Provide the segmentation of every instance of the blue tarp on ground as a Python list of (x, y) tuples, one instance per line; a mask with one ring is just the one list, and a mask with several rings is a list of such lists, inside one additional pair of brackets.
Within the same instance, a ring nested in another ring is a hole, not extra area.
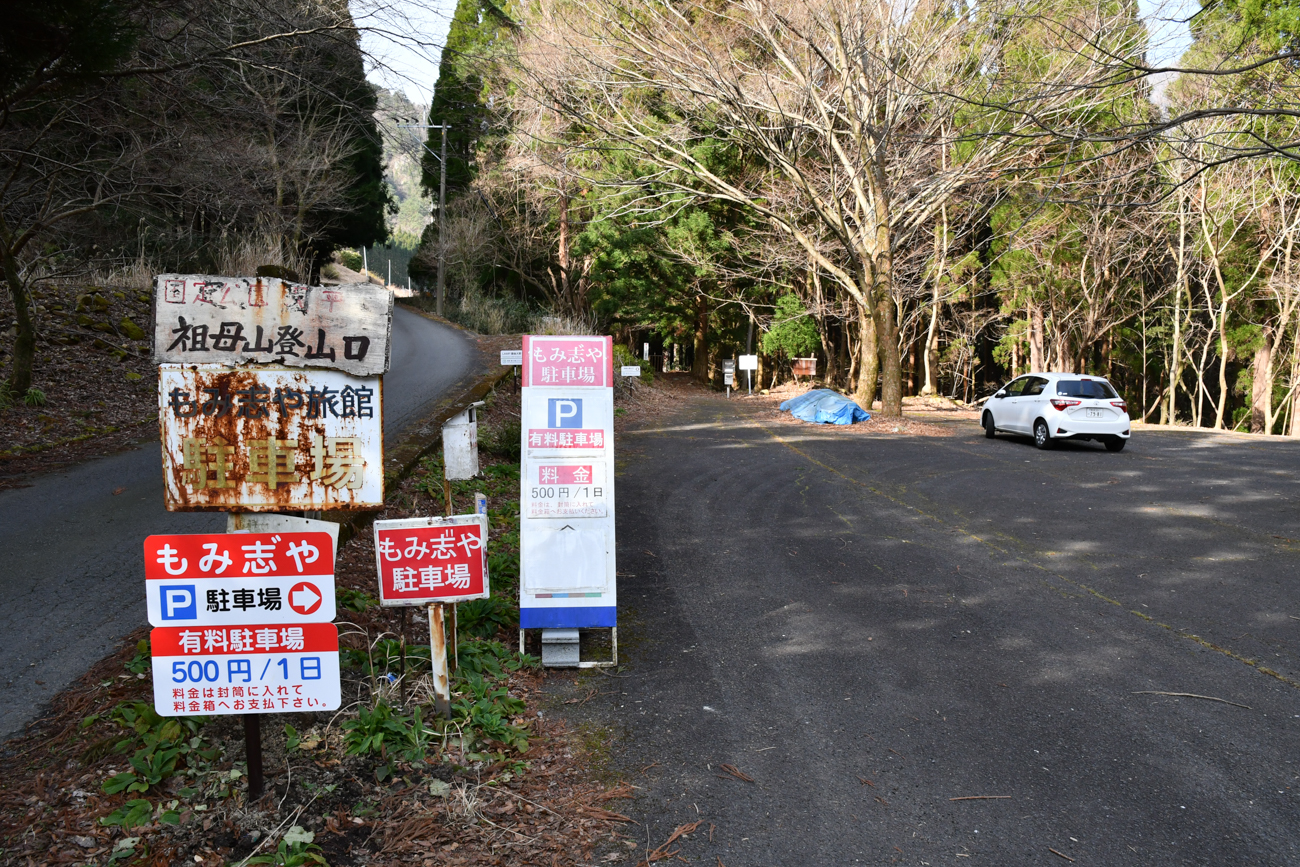
[(870, 415), (855, 403), (842, 395), (828, 389), (816, 389), (781, 403), (779, 408), (783, 411), (790, 411), (794, 417), (808, 422), (846, 425), (870, 419)]

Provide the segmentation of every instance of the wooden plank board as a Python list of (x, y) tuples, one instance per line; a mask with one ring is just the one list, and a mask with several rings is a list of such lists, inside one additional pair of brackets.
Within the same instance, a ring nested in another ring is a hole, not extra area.
[(381, 375), (388, 370), (393, 296), (385, 287), (365, 283), (323, 287), (295, 284), (273, 278), (164, 274), (155, 277), (155, 361), (159, 363), (197, 363), (230, 365), (271, 364), (341, 370), (357, 376)]

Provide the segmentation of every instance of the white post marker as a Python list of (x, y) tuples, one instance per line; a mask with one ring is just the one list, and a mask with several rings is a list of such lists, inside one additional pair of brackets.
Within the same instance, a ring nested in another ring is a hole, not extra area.
[(477, 443), (477, 409), (485, 404), (480, 400), (444, 423), (442, 430), (445, 480), (467, 480), (475, 477), (479, 472), (479, 465)]
[[(612, 629), (612, 662), (577, 662), (579, 667), (617, 664), (617, 596), (615, 562), (612, 338), (588, 336), (525, 336), (521, 419), (523, 464), (520, 540), (521, 562), (520, 607), (521, 645), (525, 629), (576, 630), (583, 627)], [(556, 650), (561, 659), (576, 660), (576, 633), (543, 634), (544, 665)]]
[(297, 712), (337, 709), (341, 703), (337, 628), (331, 622), (335, 616), (334, 547), (330, 534), (321, 532), (149, 536), (145, 542), (147, 607), (150, 623), (155, 711), (162, 716)]

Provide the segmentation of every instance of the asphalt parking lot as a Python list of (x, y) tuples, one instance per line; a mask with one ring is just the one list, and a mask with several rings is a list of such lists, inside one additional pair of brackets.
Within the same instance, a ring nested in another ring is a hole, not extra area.
[(598, 730), (612, 762), (639, 788), (630, 832), (654, 849), (682, 824), (703, 823), (671, 847), (693, 862), (711, 865), (880, 864), (1282, 865), (1300, 863), (1300, 658), (1295, 637), (1300, 627), (1300, 442), (1137, 428), (1127, 451), (1114, 455), (1091, 443), (1038, 452), (1027, 439), (985, 439), (974, 422), (955, 423), (946, 437), (873, 436), (783, 423), (734, 401), (710, 399), (688, 404), (677, 416), (619, 438), (618, 509), (621, 637), (628, 666), (619, 679), (588, 675), (575, 691), (598, 687), (601, 695), (570, 712)]

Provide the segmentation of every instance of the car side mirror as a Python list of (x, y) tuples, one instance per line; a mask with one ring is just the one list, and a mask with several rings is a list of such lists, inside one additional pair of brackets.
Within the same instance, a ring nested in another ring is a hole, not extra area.
[(1006, 397), (1006, 391), (998, 391), (994, 396), (995, 399), (1000, 399)]

